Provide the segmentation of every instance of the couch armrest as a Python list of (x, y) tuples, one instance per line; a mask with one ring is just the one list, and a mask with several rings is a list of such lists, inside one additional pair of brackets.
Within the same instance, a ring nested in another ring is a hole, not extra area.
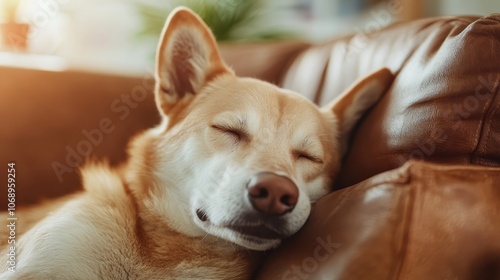
[(258, 279), (400, 279), (412, 280), (429, 279), (500, 279), (500, 168), (438, 165), (420, 162), (409, 162), (401, 168), (378, 175), (351, 187), (333, 193), (320, 200), (314, 208), (310, 218), (303, 229), (268, 257), (258, 275)]
[(0, 132), (0, 151), (3, 161), (0, 170), (0, 178), (7, 178), (7, 162), (16, 162), (17, 186), (16, 204), (20, 206), (37, 202), (42, 199), (48, 199), (67, 194), (80, 189), (79, 166), (89, 160), (107, 158), (111, 164), (118, 164), (126, 158), (126, 147), (131, 136), (159, 122), (159, 117), (151, 90), (154, 85), (149, 76), (135, 78), (74, 71), (50, 71), (4, 67), (0, 67), (0, 118), (3, 122)]

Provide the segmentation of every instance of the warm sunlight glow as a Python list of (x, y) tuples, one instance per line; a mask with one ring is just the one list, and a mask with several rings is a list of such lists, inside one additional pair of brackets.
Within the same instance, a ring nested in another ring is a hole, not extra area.
[(1, 7), (0, 13), (0, 17), (1, 21), (5, 21), (9, 22), (14, 21), (16, 14), (17, 8), (19, 4), (19, 0), (0, 0), (0, 9)]

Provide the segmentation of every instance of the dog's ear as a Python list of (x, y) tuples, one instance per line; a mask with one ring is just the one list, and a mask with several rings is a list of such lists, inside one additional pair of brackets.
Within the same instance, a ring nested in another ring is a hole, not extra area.
[(192, 96), (199, 92), (204, 85), (216, 77), (223, 74), (233, 74), (230, 68), (224, 64), (220, 56), (215, 38), (207, 25), (203, 22), (201, 18), (189, 9), (184, 7), (180, 7), (172, 11), (167, 20), (164, 26), (157, 51), (156, 64), (156, 102), (161, 112), (168, 115), (171, 108), (175, 106), (179, 101), (187, 97)]
[(388, 90), (394, 78), (394, 76), (390, 70), (386, 68), (383, 68), (359, 80), (329, 104), (324, 109), (334, 114), (338, 122), (340, 151), (343, 157), (347, 151), (349, 138), (352, 130), (356, 124), (366, 111), (376, 103)]

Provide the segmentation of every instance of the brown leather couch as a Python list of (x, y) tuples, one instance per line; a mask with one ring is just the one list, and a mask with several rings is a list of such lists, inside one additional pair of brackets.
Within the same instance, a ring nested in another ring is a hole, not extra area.
[[(500, 14), (483, 17), (443, 17), (396, 24), (372, 34), (360, 34), (337, 39), (323, 45), (313, 46), (298, 42), (245, 45), (226, 45), (221, 48), (227, 62), (241, 75), (265, 79), (301, 93), (320, 104), (328, 102), (359, 77), (385, 65), (398, 74), (389, 92), (362, 120), (352, 137), (351, 146), (333, 192), (318, 202), (304, 228), (267, 257), (256, 275), (257, 279), (394, 279), (426, 280), (500, 279)], [(127, 78), (71, 71), (53, 72), (0, 67), (0, 117), (4, 124), (0, 133), (0, 151), (3, 161), (15, 160), (18, 174), (18, 204), (27, 204), (65, 194), (80, 188), (76, 167), (84, 158), (78, 154), (90, 150), (93, 158), (107, 157), (115, 165), (125, 158), (125, 145), (132, 135), (159, 122), (152, 96), (141, 93), (151, 89), (151, 77)], [(1, 168), (1, 176), (5, 178), (6, 168)]]

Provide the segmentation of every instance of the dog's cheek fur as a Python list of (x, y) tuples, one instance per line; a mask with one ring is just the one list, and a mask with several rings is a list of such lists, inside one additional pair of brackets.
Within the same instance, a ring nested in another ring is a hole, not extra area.
[[(214, 176), (210, 173), (208, 159), (214, 155), (207, 148), (204, 135), (205, 130), (201, 126), (199, 121), (195, 122), (184, 121), (180, 122), (173, 127), (168, 127), (165, 120), (162, 126), (148, 131), (137, 137), (132, 142), (129, 151), (132, 155), (128, 171), (125, 175), (132, 191), (142, 206), (146, 208), (169, 224), (173, 229), (191, 236), (199, 236), (205, 234), (193, 224), (192, 194), (194, 193), (193, 188), (200, 188), (205, 193), (207, 182), (196, 181), (196, 178), (209, 178)], [(192, 117), (191, 113), (187, 113), (188, 118)]]
[[(191, 205), (193, 190), (200, 188), (200, 182), (193, 181), (206, 173), (204, 168), (205, 160), (200, 154), (196, 137), (191, 136), (189, 137), (181, 137), (166, 139), (162, 139), (157, 142), (156, 165), (152, 167), (153, 175), (152, 177), (155, 188), (151, 190), (148, 196), (148, 205), (152, 211), (165, 218), (172, 227), (174, 229), (191, 236), (200, 236), (204, 234), (193, 222), (194, 217)], [(170, 149), (165, 145), (174, 145), (176, 149)], [(175, 157), (176, 161), (172, 161)]]

